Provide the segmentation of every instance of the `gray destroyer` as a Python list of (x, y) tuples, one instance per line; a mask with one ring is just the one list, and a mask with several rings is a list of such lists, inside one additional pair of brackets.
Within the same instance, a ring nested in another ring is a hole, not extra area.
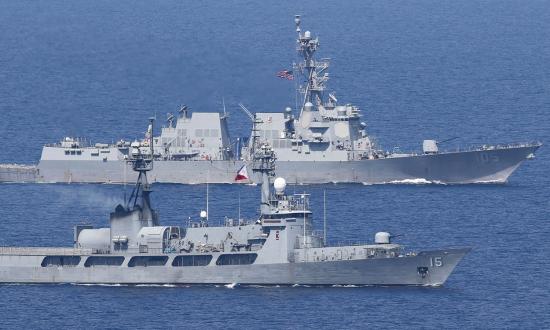
[[(238, 169), (253, 160), (252, 140), (257, 139), (272, 146), (277, 158), (277, 172), (291, 183), (301, 184), (339, 182), (374, 184), (386, 183), (429, 182), (454, 184), (477, 183), (504, 183), (524, 160), (533, 158), (541, 143), (521, 143), (505, 145), (488, 145), (453, 151), (441, 151), (437, 140), (423, 140), (422, 152), (408, 153), (381, 150), (367, 133), (366, 124), (361, 121), (361, 111), (357, 106), (339, 103), (334, 93), (327, 92), (329, 59), (315, 59), (315, 54), (319, 47), (319, 39), (312, 36), (311, 31), (301, 32), (300, 17), (296, 15), (297, 49), (302, 61), (294, 65), (293, 76), (304, 77), (297, 89), (302, 97), (297, 109), (286, 108), (283, 112), (253, 113), (240, 104), (253, 123), (250, 138), (231, 141), (227, 127), (227, 113), (189, 112), (184, 105), (177, 115), (168, 114), (167, 123), (160, 136), (154, 137), (156, 167), (150, 174), (150, 179), (155, 182), (194, 184), (201, 183), (234, 183), (234, 175)], [(44, 146), (39, 164), (35, 167), (0, 165), (0, 181), (76, 182), (119, 183), (135, 180), (127, 161), (130, 142), (122, 140), (114, 144), (91, 144), (84, 140), (67, 137), (58, 144)], [(255, 174), (250, 180), (260, 184), (262, 178)]]
[(292, 285), (297, 284), (320, 285), (408, 285), (437, 286), (442, 285), (469, 249), (445, 249), (406, 254), (400, 245), (390, 243), (391, 235), (385, 232), (376, 233), (374, 244), (341, 246), (327, 246), (325, 237), (314, 233), (308, 195), (289, 195), (285, 193), (285, 180), (276, 178), (271, 189), (271, 179), (274, 175), (274, 152), (268, 144), (258, 144), (255, 148), (253, 169), (262, 179), (260, 216), (252, 221), (226, 219), (224, 226), (209, 226), (207, 213), (201, 212), (200, 221), (190, 221), (187, 228), (161, 225), (157, 213), (151, 206), (150, 198), (151, 188), (146, 176), (153, 166), (152, 144), (132, 143), (129, 160), (138, 175), (137, 183), (126, 205), (118, 205), (110, 217), (110, 227), (95, 229), (87, 225), (76, 225), (74, 232), (74, 246), (64, 248), (0, 247), (0, 282), (41, 283), (193, 284), (227, 284)]

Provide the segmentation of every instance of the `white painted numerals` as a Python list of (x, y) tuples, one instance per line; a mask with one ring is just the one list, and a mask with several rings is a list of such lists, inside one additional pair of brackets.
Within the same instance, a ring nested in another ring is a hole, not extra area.
[(442, 257), (431, 257), (430, 260), (430, 266), (433, 267), (439, 267), (443, 266)]

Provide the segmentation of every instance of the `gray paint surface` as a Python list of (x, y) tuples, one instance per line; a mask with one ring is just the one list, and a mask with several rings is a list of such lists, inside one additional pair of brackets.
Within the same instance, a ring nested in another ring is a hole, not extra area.
[[(332, 246), (326, 244), (324, 237), (313, 231), (313, 221), (307, 194), (292, 195), (285, 193), (286, 183), (283, 179), (275, 180), (272, 188), (272, 179), (275, 175), (274, 150), (267, 144), (255, 141), (253, 172), (262, 179), (260, 217), (250, 220), (227, 218), (223, 226), (209, 226), (207, 212), (202, 212), (199, 220), (190, 220), (186, 228), (160, 225), (158, 214), (151, 206), (151, 188), (146, 175), (153, 170), (153, 144), (136, 143), (130, 147), (129, 158), (133, 170), (139, 173), (135, 187), (127, 201), (117, 206), (110, 215), (109, 227), (96, 229), (88, 225), (76, 225), (74, 231), (74, 246), (69, 248), (0, 247), (0, 282), (43, 283), (121, 283), (129, 284), (148, 283), (190, 284), (219, 283), (268, 284), (308, 284), (329, 285), (342, 284), (365, 285), (442, 285), (458, 263), (470, 249), (444, 249), (417, 253), (404, 251), (400, 245), (390, 243), (390, 233), (376, 234), (375, 244)], [(173, 263), (178, 258), (194, 258), (211, 256), (207, 264)], [(121, 256), (121, 263), (107, 265), (96, 260)], [(143, 264), (135, 261), (146, 260)]]
[[(302, 97), (296, 109), (287, 108), (280, 112), (260, 113), (254, 114), (241, 105), (253, 124), (248, 142), (241, 140), (231, 141), (228, 130), (228, 117), (224, 110), (223, 114), (211, 112), (190, 112), (187, 106), (182, 106), (176, 115), (169, 113), (160, 135), (153, 138), (157, 165), (150, 177), (153, 182), (194, 184), (199, 183), (233, 183), (236, 172), (242, 165), (251, 163), (254, 153), (253, 146), (255, 142), (267, 143), (274, 149), (277, 160), (277, 171), (291, 182), (301, 184), (339, 182), (374, 184), (414, 180), (444, 183), (504, 183), (525, 159), (533, 158), (541, 143), (527, 143), (511, 145), (471, 147), (464, 151), (444, 152), (438, 150), (438, 141), (432, 140), (418, 141), (424, 146), (422, 152), (408, 153), (381, 150), (368, 134), (366, 123), (361, 122), (361, 110), (355, 105), (339, 102), (335, 95), (327, 91), (329, 60), (314, 57), (320, 45), (318, 38), (308, 31), (302, 33), (300, 18), (296, 18), (297, 31), (296, 48), (303, 61), (294, 65), (293, 74)], [(0, 181), (53, 182), (87, 182), (110, 183), (133, 181), (133, 177), (126, 163), (130, 142), (122, 140), (113, 144), (88, 144), (87, 141), (65, 138), (60, 143), (44, 146), (40, 160), (36, 167), (22, 167), (18, 165), (0, 165)], [(258, 183), (258, 178), (253, 176), (252, 181)], [(151, 137), (146, 134), (145, 142)]]

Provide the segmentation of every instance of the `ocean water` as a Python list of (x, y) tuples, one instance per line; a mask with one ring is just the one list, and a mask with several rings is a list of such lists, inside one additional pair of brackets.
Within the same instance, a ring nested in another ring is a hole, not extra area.
[[(237, 108), (238, 101), (255, 111), (277, 111), (295, 103), (294, 83), (276, 78), (274, 74), (294, 61), (294, 14), (303, 14), (303, 30), (310, 29), (321, 38), (320, 56), (332, 58), (330, 86), (340, 100), (361, 106), (369, 131), (384, 148), (420, 149), (422, 139), (459, 137), (448, 148), (475, 143), (501, 143), (550, 139), (550, 3), (546, 1), (475, 1), (445, 2), (429, 0), (407, 1), (281, 1), (270, 3), (247, 1), (0, 1), (0, 163), (36, 163), (43, 145), (67, 136), (83, 136), (99, 142), (142, 136), (149, 115), (161, 119), (184, 103), (199, 111), (221, 111), (222, 97), (228, 106), (232, 137), (248, 135), (249, 121)], [(397, 241), (414, 250), (451, 246), (473, 246), (473, 251), (462, 261), (442, 288), (346, 287), (287, 287), (0, 285), (0, 327), (62, 328), (372, 328), (549, 328), (550, 230), (549, 174), (550, 158), (544, 146), (535, 160), (524, 163), (506, 185), (445, 186), (441, 185), (318, 185), (289, 187), (294, 192), (310, 191), (317, 224), (321, 228), (323, 190), (327, 195), (328, 238), (332, 241), (373, 239), (375, 232), (385, 230), (401, 235)], [(0, 245), (53, 246), (72, 244), (72, 226), (83, 221), (105, 226), (108, 214), (129, 187), (109, 185), (0, 184)], [(153, 201), (165, 224), (184, 225), (189, 216), (196, 217), (205, 204), (206, 186), (154, 185)], [(259, 187), (210, 185), (210, 217), (214, 223), (236, 215), (237, 196), (241, 195), (242, 215), (253, 218), (258, 212)]]

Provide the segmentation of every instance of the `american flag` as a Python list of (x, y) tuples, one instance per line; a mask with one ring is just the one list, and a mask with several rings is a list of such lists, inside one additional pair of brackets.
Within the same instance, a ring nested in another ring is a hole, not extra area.
[(277, 77), (278, 77), (289, 80), (293, 80), (293, 72), (289, 70), (284, 70), (277, 72)]

